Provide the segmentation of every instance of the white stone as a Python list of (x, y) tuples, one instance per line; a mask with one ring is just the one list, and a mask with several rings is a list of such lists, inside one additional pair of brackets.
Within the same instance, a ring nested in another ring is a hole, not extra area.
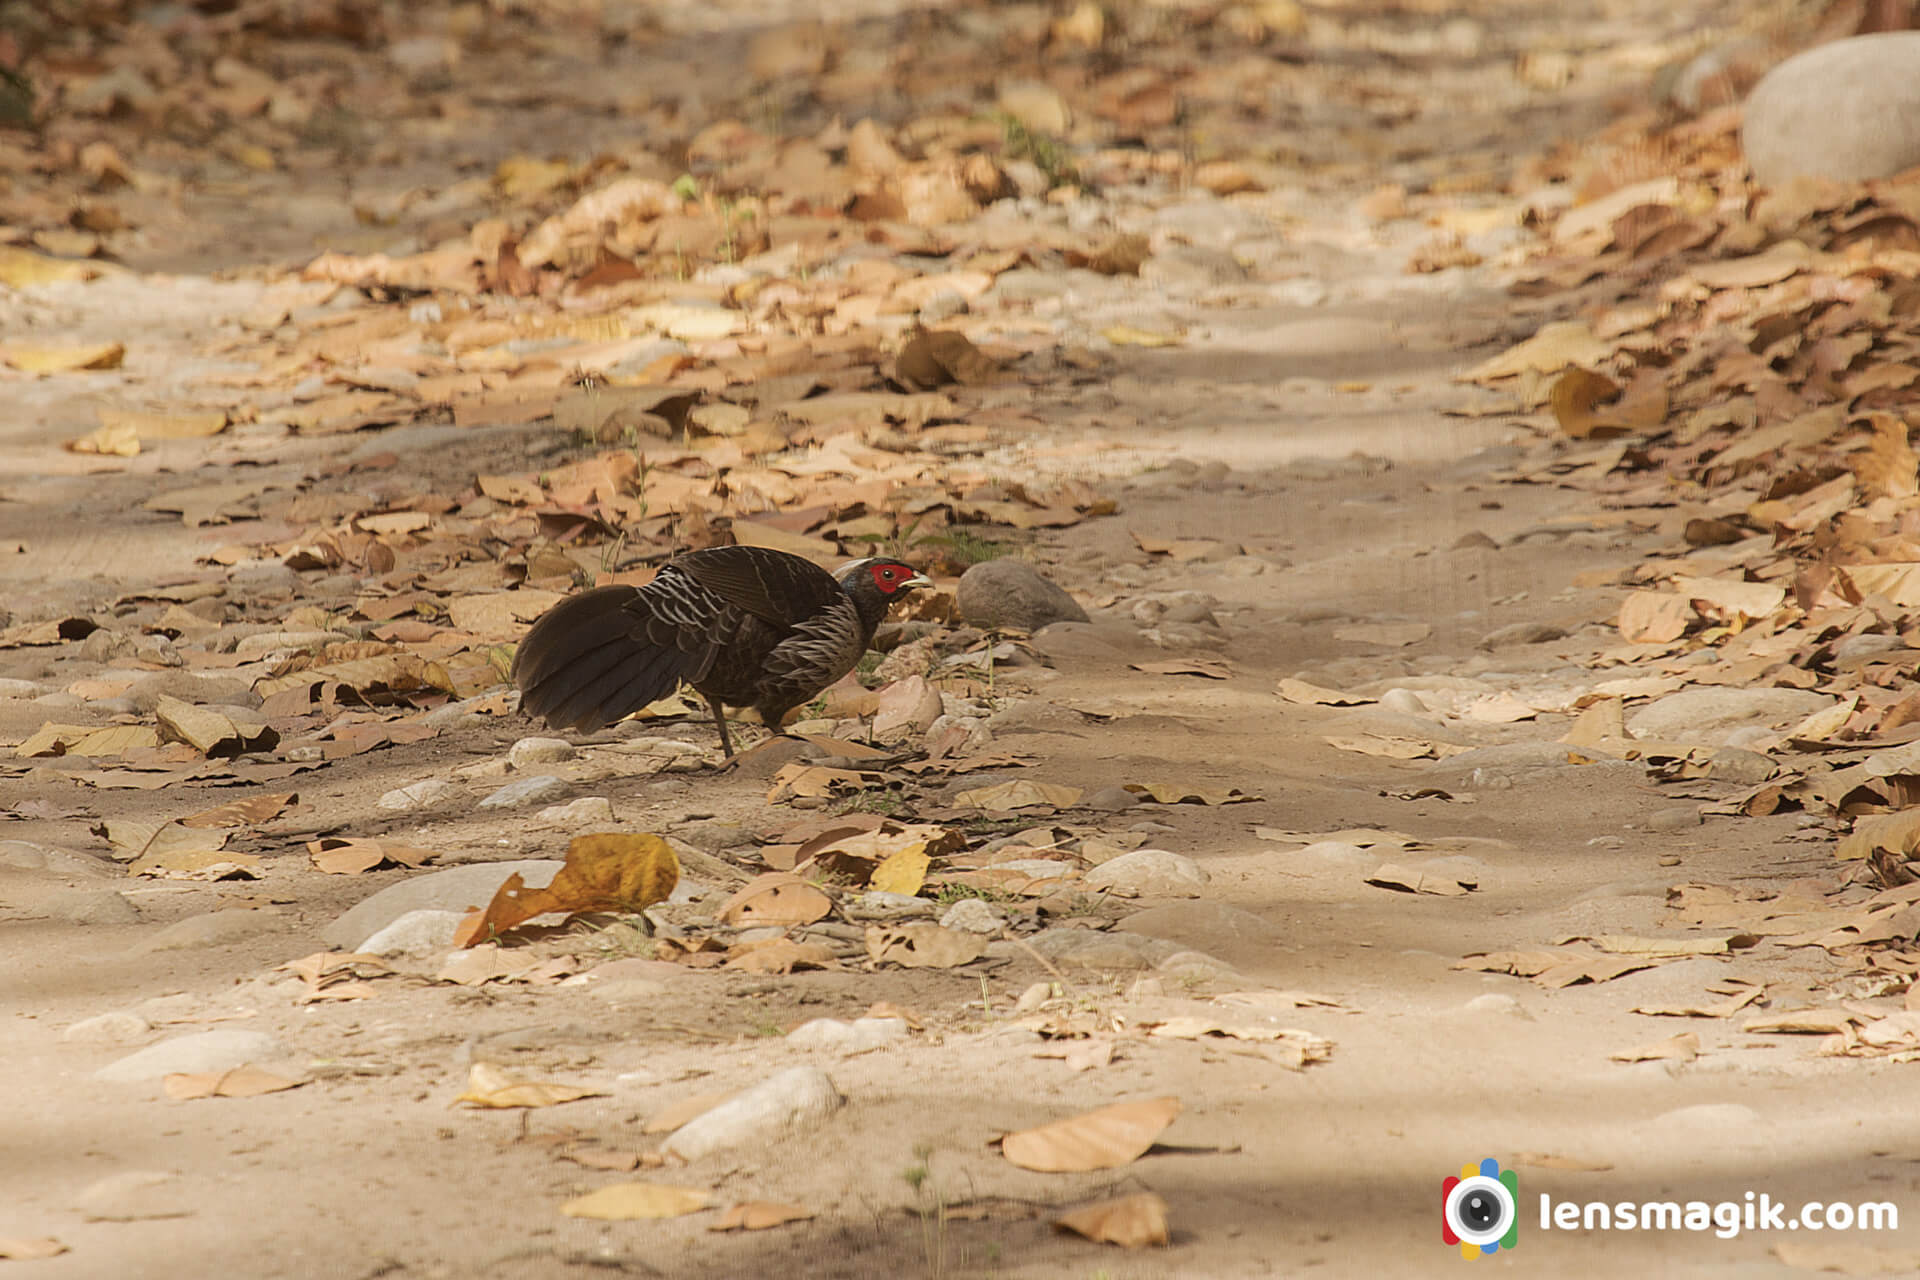
[(674, 1133), (660, 1149), (666, 1156), (692, 1162), (717, 1151), (744, 1146), (761, 1148), (790, 1133), (819, 1126), (846, 1102), (827, 1073), (815, 1067), (797, 1066), (781, 1072), (699, 1116)]
[(427, 807), (442, 800), (455, 790), (454, 784), (446, 780), (429, 778), (385, 793), (376, 802), (378, 808), (388, 811), (403, 811)]
[(906, 1037), (908, 1030), (906, 1022), (901, 1018), (867, 1017), (849, 1022), (831, 1018), (813, 1019), (796, 1028), (786, 1036), (786, 1043), (795, 1047), (813, 1049), (830, 1049), (846, 1054), (865, 1052)]
[(130, 1043), (152, 1033), (152, 1025), (144, 1018), (129, 1012), (111, 1012), (84, 1019), (69, 1025), (62, 1033), (62, 1039), (69, 1043), (101, 1045)]
[(170, 1038), (98, 1069), (94, 1074), (95, 1079), (112, 1082), (127, 1083), (157, 1079), (170, 1074), (223, 1071), (277, 1056), (282, 1052), (279, 1042), (266, 1033), (236, 1029), (217, 1029)]
[(479, 802), (479, 809), (490, 809), (519, 807), (555, 799), (564, 794), (569, 785), (564, 779), (549, 775), (532, 775), (503, 786)]
[(579, 753), (574, 745), (562, 739), (547, 737), (529, 737), (518, 741), (509, 749), (508, 760), (515, 769), (525, 769), (532, 765), (560, 762), (573, 759)]
[(1775, 187), (1799, 176), (1854, 182), (1888, 177), (1920, 164), (1920, 31), (1880, 32), (1826, 43), (1790, 57), (1770, 70), (1753, 89), (1743, 108), (1742, 142), (1757, 182)]
[(509, 876), (518, 873), (526, 885), (537, 888), (548, 884), (564, 863), (551, 859), (527, 859), (459, 866), (418, 875), (374, 893), (321, 930), (321, 936), (331, 947), (354, 952), (381, 930), (413, 910), (434, 909), (462, 913), (471, 908), (484, 907)]
[(1005, 924), (1004, 917), (986, 902), (978, 898), (963, 898), (952, 903), (938, 921), (942, 927), (986, 935), (998, 934)]
[(1140, 849), (1110, 860), (1087, 873), (1086, 882), (1091, 889), (1104, 889), (1123, 896), (1152, 896), (1197, 897), (1209, 878), (1206, 872), (1191, 858), (1163, 849)]
[(361, 952), (380, 956), (432, 954), (452, 947), (456, 930), (466, 914), (462, 912), (427, 908), (408, 911), (369, 937), (355, 949)]
[(566, 804), (550, 806), (539, 811), (536, 816), (538, 821), (568, 829), (616, 822), (611, 801), (607, 797), (589, 796), (579, 798)]

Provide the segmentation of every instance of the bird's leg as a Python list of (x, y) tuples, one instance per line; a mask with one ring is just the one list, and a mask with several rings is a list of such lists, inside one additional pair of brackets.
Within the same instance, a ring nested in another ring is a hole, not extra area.
[(722, 706), (719, 700), (710, 695), (704, 695), (711, 709), (719, 734), (725, 756), (731, 760), (734, 754)]

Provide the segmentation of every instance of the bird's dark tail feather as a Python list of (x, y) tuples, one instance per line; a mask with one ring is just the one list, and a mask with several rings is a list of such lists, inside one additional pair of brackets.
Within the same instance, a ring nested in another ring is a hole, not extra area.
[(700, 655), (649, 643), (640, 631), (637, 618), (625, 608), (638, 594), (633, 587), (614, 586), (589, 590), (560, 602), (537, 622), (517, 648), (512, 672), (522, 691), (522, 710), (544, 719), (550, 726), (592, 732), (669, 694), (700, 667)]

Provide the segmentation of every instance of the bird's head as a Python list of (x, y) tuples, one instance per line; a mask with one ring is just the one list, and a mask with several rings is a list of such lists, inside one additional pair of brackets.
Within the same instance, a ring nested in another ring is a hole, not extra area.
[(889, 604), (902, 593), (917, 588), (933, 586), (931, 580), (908, 564), (890, 558), (866, 558), (851, 562), (838, 571), (836, 576), (843, 589), (856, 596), (876, 596)]

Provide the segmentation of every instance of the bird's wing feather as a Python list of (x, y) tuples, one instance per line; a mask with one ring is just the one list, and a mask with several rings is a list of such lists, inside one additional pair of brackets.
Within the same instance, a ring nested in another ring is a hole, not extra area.
[(666, 567), (684, 574), (732, 606), (781, 628), (792, 627), (830, 608), (845, 597), (840, 585), (828, 571), (799, 556), (766, 548), (743, 546), (725, 546), (690, 552), (676, 558)]

